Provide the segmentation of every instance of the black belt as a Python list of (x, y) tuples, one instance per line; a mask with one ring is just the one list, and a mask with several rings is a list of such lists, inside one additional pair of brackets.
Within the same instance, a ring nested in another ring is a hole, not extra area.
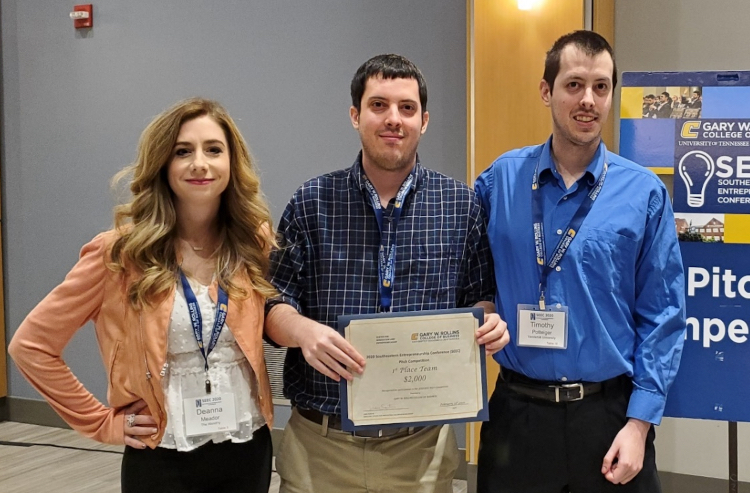
[(603, 389), (603, 382), (550, 383), (535, 380), (510, 370), (502, 369), (502, 378), (506, 383), (508, 388), (517, 393), (538, 399), (557, 403), (564, 402), (572, 402), (581, 400), (588, 396), (598, 393)]
[[(352, 432), (347, 432), (353, 436), (365, 438), (384, 438), (393, 437), (397, 435), (408, 435), (413, 434), (423, 429), (424, 427), (393, 427), (371, 430), (364, 430)], [(342, 430), (342, 424), (340, 415), (327, 415), (315, 410), (295, 407), (300, 416), (319, 425), (323, 425), (326, 417), (328, 418), (328, 427), (337, 430)]]

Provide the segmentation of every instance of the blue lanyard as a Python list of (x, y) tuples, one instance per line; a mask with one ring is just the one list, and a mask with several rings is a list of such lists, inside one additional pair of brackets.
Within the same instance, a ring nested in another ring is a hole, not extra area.
[(537, 161), (532, 182), (532, 205), (534, 238), (536, 259), (540, 272), (540, 288), (539, 308), (545, 311), (545, 301), (544, 294), (546, 290), (548, 276), (559, 264), (567, 252), (569, 247), (579, 230), (583, 222), (591, 210), (596, 199), (600, 193), (608, 171), (606, 160), (599, 178), (577, 210), (567, 227), (564, 233), (548, 261), (546, 255), (543, 219), (543, 201), (539, 185), (539, 161)]
[[(379, 258), (378, 264), (379, 274), (380, 308), (382, 312), (391, 312), (393, 284), (395, 271), (396, 231), (403, 208), (404, 201), (409, 192), (414, 179), (414, 170), (402, 184), (396, 196), (392, 214), (386, 218), (376, 190), (367, 177), (363, 175), (364, 183), (369, 195), (371, 203), (377, 219), (380, 235)], [(384, 222), (387, 222), (387, 231), (384, 232)]]
[(225, 323), (227, 314), (228, 296), (219, 284), (218, 290), (216, 314), (207, 351), (205, 350), (203, 340), (203, 332), (202, 317), (195, 294), (190, 286), (184, 273), (180, 270), (181, 281), (189, 312), (194, 335), (196, 340), (205, 364), (204, 369), (206, 373), (206, 392), (211, 394), (211, 383), (208, 377), (208, 356), (215, 347)]

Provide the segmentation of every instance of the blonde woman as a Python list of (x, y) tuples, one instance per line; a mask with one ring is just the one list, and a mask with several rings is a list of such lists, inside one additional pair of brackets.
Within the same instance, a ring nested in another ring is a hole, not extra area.
[[(105, 443), (126, 445), (122, 463), (122, 491), (138, 491), (181, 492), (226, 491), (267, 492), (270, 480), (272, 405), (262, 346), (264, 300), (275, 292), (266, 280), (267, 254), (274, 241), (270, 229), (271, 219), (259, 187), (259, 179), (247, 147), (233, 121), (218, 103), (200, 98), (180, 102), (156, 117), (141, 135), (137, 161), (117, 175), (115, 182), (131, 175), (132, 202), (115, 207), (115, 228), (99, 235), (81, 249), (80, 259), (62, 283), (35, 307), (15, 333), (8, 350), (23, 374), (70, 426), (86, 436)], [(107, 405), (100, 402), (83, 387), (61, 358), (63, 350), (75, 332), (89, 321), (93, 321), (109, 384)]]

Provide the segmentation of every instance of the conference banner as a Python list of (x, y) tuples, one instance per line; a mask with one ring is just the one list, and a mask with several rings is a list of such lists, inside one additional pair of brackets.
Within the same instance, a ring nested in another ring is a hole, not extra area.
[(750, 359), (750, 204), (750, 72), (633, 72), (623, 74), (621, 98), (620, 154), (654, 171), (673, 183), (673, 202), (676, 231), (679, 237), (686, 277), (687, 329), (680, 370), (667, 399), (666, 416), (734, 421), (750, 421), (750, 374), (747, 370)]
[(731, 213), (741, 214), (750, 208), (750, 119), (733, 119), (699, 120), (676, 120), (674, 207), (688, 213), (712, 213), (716, 214)]

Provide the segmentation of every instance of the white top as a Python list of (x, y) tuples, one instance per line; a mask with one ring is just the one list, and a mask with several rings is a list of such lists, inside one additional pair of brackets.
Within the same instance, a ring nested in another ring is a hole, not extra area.
[[(166, 431), (159, 446), (180, 451), (191, 451), (210, 441), (218, 443), (228, 440), (239, 443), (251, 440), (253, 432), (264, 425), (265, 421), (259, 409), (257, 384), (253, 370), (226, 323), (215, 346), (208, 357), (212, 394), (234, 393), (238, 430), (234, 432), (221, 432), (205, 435), (186, 437), (183, 413), (183, 399), (206, 396), (204, 361), (194, 336), (182, 284), (178, 283), (169, 326), (167, 360), (168, 370), (163, 380), (167, 418)], [(210, 299), (208, 287), (188, 278), (196, 297), (203, 320), (203, 334), (204, 348), (208, 348), (215, 318), (216, 304)]]

